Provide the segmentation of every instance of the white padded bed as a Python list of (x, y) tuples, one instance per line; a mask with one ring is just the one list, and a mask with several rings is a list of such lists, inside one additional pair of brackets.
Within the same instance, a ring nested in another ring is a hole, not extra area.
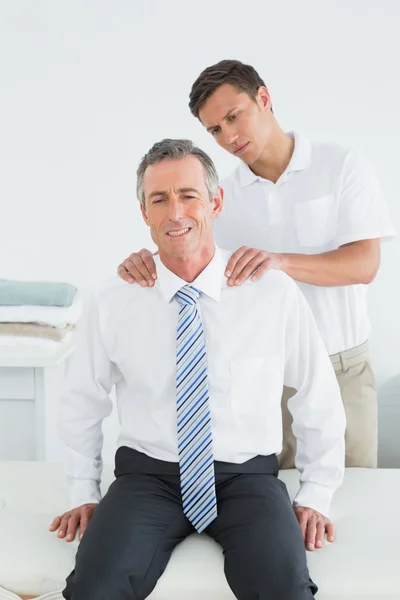
[[(335, 496), (331, 516), (337, 528), (337, 541), (313, 553), (307, 553), (311, 575), (319, 587), (317, 600), (400, 600), (400, 469), (383, 469), (371, 470), (354, 468), (347, 469), (344, 483)], [(53, 518), (67, 509), (65, 480), (62, 468), (55, 464), (35, 462), (0, 462), (0, 600), (15, 600), (24, 595), (38, 597), (42, 600), (60, 600), (65, 578), (72, 568), (78, 542), (66, 543), (47, 530)], [(235, 600), (224, 577), (222, 552), (219, 546), (205, 535), (194, 534), (175, 549), (167, 569), (149, 598), (156, 600)], [(298, 475), (295, 470), (281, 472), (280, 477), (285, 481), (292, 497), (296, 489)], [(104, 472), (103, 493), (113, 479), (112, 466), (106, 466)]]

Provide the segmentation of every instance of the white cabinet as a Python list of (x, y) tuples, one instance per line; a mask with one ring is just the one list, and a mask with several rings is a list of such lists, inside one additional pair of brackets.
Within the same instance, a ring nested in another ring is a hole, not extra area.
[(0, 460), (41, 460), (49, 462), (57, 462), (62, 458), (61, 448), (57, 432), (57, 403), (64, 379), (68, 358), (75, 349), (76, 340), (73, 336), (69, 341), (60, 345), (55, 349), (18, 346), (0, 347)]

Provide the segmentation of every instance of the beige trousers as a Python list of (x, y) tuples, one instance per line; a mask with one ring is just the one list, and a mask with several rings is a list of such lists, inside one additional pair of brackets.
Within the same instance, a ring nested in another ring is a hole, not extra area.
[[(346, 466), (351, 467), (377, 468), (378, 432), (377, 397), (374, 376), (370, 364), (368, 341), (362, 345), (330, 357), (337, 377), (346, 414), (347, 423), (345, 438), (346, 449), (345, 458)], [(292, 417), (287, 407), (287, 400), (297, 392), (292, 388), (284, 387), (282, 398), (283, 437), (283, 449), (278, 458), (281, 469), (293, 468), (296, 449), (296, 441), (292, 432)]]

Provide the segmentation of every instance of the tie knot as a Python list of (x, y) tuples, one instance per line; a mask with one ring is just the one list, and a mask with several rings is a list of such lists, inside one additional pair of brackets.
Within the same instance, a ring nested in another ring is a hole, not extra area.
[(200, 297), (201, 291), (194, 287), (189, 285), (186, 285), (177, 292), (176, 295), (178, 302), (182, 305), (195, 305)]

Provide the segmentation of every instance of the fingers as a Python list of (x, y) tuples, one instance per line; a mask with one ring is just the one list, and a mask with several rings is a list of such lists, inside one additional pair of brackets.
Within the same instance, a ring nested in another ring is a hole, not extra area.
[(74, 512), (68, 520), (67, 530), (66, 535), (66, 540), (67, 542), (71, 542), (75, 537), (76, 532), (79, 524), (80, 519), (78, 514)]
[(81, 539), (85, 532), (87, 528), (89, 522), (98, 506), (97, 502), (84, 505), (85, 506), (81, 507), (80, 520), (80, 529), (79, 540)]
[(58, 534), (57, 534), (59, 538), (64, 538), (66, 535), (67, 530), (68, 526), (69, 514), (71, 513), (66, 513), (66, 514), (62, 516), (61, 521), (59, 528)]
[(61, 522), (61, 517), (55, 517), (52, 522), (49, 528), (50, 531), (54, 531), (57, 530)]
[(336, 537), (336, 533), (334, 525), (329, 521), (328, 521), (325, 526), (326, 531), (327, 535), (327, 538), (329, 542), (334, 542)]
[(144, 287), (148, 286), (152, 287), (157, 277), (155, 265), (153, 258), (152, 253), (146, 249), (142, 249), (139, 253), (133, 253), (119, 265), (117, 272), (120, 277), (129, 283), (137, 282)]
[(129, 273), (123, 265), (124, 264), (122, 264), (118, 266), (117, 273), (123, 280), (129, 283), (133, 283), (136, 281), (135, 280)]
[(98, 505), (97, 503), (89, 503), (76, 508), (60, 516), (55, 518), (50, 526), (50, 531), (54, 531), (59, 527), (58, 536), (60, 538), (66, 538), (67, 543), (73, 541), (77, 532), (78, 526), (80, 530), (79, 539), (81, 539), (85, 531), (92, 516)]
[(91, 514), (85, 513), (82, 517), (80, 523), (80, 527), (79, 540), (81, 540), (83, 535), (85, 532), (87, 528), (89, 521), (91, 517)]
[(268, 266), (269, 259), (265, 260), (265, 255), (259, 252), (254, 258), (250, 259), (250, 255), (247, 263), (246, 261), (247, 254), (238, 262), (235, 271), (241, 267), (241, 271), (238, 274), (234, 280), (234, 273), (232, 274), (232, 278), (234, 281), (234, 285), (240, 285), (257, 270), (257, 274), (261, 266)]
[(227, 265), (225, 272), (225, 276), (229, 278), (231, 277), (233, 271), (234, 271), (237, 261), (246, 253), (248, 249), (245, 245), (233, 253), (228, 262)]
[(151, 275), (148, 271), (146, 266), (138, 255), (134, 258), (132, 254), (131, 257), (125, 260), (123, 264), (125, 268), (134, 279), (138, 283), (143, 287), (150, 285), (154, 285), (154, 280)]
[(153, 283), (157, 278), (156, 268), (152, 253), (147, 251), (146, 252), (142, 254), (142, 259), (144, 263), (146, 266), (147, 270), (151, 277), (153, 281), (150, 283)]
[(228, 281), (228, 285), (239, 285), (245, 281), (249, 277), (262, 265), (264, 269), (262, 273), (258, 274), (258, 277), (262, 275), (269, 267), (269, 257), (266, 252), (254, 249), (247, 249), (241, 257), (237, 259)]
[(296, 515), (300, 526), (302, 536), (304, 541), (306, 541), (307, 525), (307, 521), (308, 521), (306, 512), (300, 512), (299, 510), (295, 510)]
[(313, 513), (308, 519), (306, 535), (306, 539), (305, 539), (307, 550), (314, 551), (316, 542), (317, 528), (317, 518)]
[(312, 509), (303, 507), (295, 507), (294, 510), (300, 526), (302, 536), (304, 540), (307, 550), (312, 551), (316, 548), (323, 548), (325, 532), (327, 533), (328, 541), (333, 542), (336, 536), (335, 528), (328, 518), (327, 518), (322, 514)]
[(259, 268), (257, 268), (251, 278), (251, 281), (255, 282), (262, 278), (262, 276), (272, 268), (271, 261), (272, 260), (268, 259), (261, 264)]
[(322, 548), (324, 543), (325, 529), (325, 525), (324, 521), (320, 520), (319, 520), (317, 524), (316, 538), (315, 543), (315, 547), (318, 548)]

